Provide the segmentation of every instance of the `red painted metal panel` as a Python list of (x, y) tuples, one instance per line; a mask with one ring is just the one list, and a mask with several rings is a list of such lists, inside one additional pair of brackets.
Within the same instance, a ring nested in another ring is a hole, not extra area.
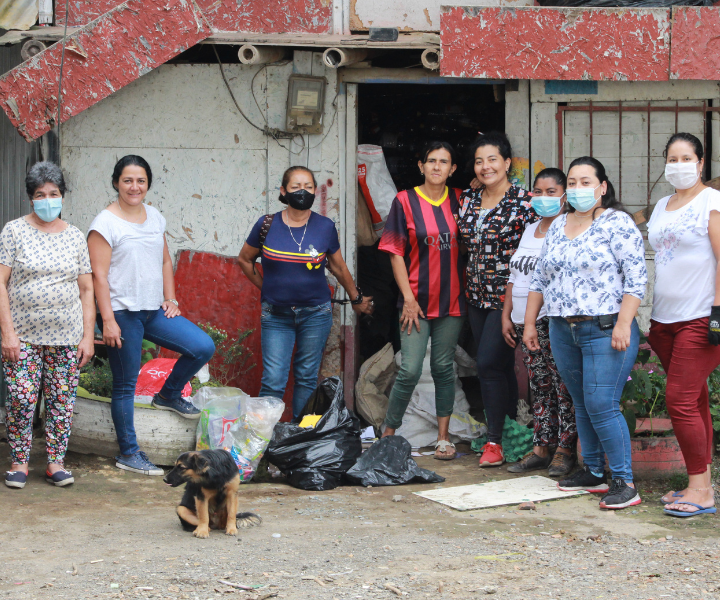
[(670, 68), (670, 79), (713, 80), (720, 80), (720, 38), (717, 34), (720, 30), (720, 7), (678, 7), (673, 10), (672, 31), (672, 46)]
[(220, 31), (238, 31), (252, 33), (332, 33), (332, 1), (326, 0), (255, 0), (241, 2), (237, 0), (195, 0), (214, 28)]
[[(244, 275), (235, 257), (225, 256), (207, 252), (196, 252), (187, 250), (179, 252), (175, 272), (176, 294), (184, 316), (197, 324), (208, 323), (233, 335), (240, 331), (255, 330), (245, 341), (245, 346), (254, 354), (248, 365), (255, 363), (255, 367), (231, 383), (254, 397), (260, 392), (262, 371), (261, 326), (261, 313), (260, 292)], [(283, 416), (284, 421), (292, 420), (292, 399), (293, 381), (291, 372), (285, 395), (286, 410)]]
[[(118, 0), (69, 0), (68, 11), (70, 17), (67, 24), (71, 27), (82, 26), (99, 17), (119, 5), (122, 2)], [(66, 0), (55, 0), (55, 19), (57, 25), (65, 25), (65, 12)]]
[(513, 8), (451, 7), (444, 10), (441, 16), (441, 38), (442, 48), (441, 75), (451, 77), (523, 79), (651, 81), (660, 81), (669, 79), (669, 10), (662, 9)]
[[(69, 37), (66, 46), (63, 74), (62, 123), (86, 109), (210, 35), (211, 31), (192, 2), (181, 0), (129, 0)], [(35, 139), (50, 129), (57, 118), (57, 100), (62, 44), (56, 44), (1, 77), (0, 78), (0, 104), (14, 125), (27, 140)]]
[[(332, 33), (332, 2), (325, 0), (254, 0), (241, 2), (237, 0), (195, 0), (196, 5), (205, 13), (212, 27), (219, 31), (239, 31), (251, 33)], [(120, 4), (119, 0), (70, 0), (68, 26), (82, 26)], [(56, 23), (65, 24), (65, 0), (56, 0)], [(193, 0), (187, 0), (187, 5), (193, 5)]]

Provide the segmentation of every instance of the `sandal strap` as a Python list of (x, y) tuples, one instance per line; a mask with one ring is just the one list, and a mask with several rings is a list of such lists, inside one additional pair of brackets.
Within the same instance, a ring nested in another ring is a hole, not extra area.
[(437, 450), (439, 446), (440, 451), (444, 453), (447, 451), (447, 447), (450, 446), (454, 451), (455, 447), (452, 442), (445, 440), (437, 440), (435, 446), (434, 446)]

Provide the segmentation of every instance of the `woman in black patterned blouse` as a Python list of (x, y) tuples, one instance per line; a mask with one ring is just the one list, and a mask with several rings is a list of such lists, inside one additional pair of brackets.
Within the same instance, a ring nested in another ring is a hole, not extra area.
[(512, 150), (507, 138), (503, 133), (493, 132), (479, 136), (471, 148), (474, 171), (480, 184), (478, 189), (465, 191), (462, 196), (459, 228), (463, 242), (468, 248), (468, 256), (466, 292), (468, 304), (468, 316), (477, 349), (477, 365), (488, 428), (488, 442), (483, 448), (479, 467), (498, 466), (505, 462), (501, 441), (505, 417), (515, 418), (517, 414), (518, 387), (514, 369), (514, 350), (504, 342), (501, 319), (506, 287), (509, 276), (509, 262), (519, 243), (526, 226), (539, 218), (530, 207), (530, 197), (527, 191), (512, 184), (508, 176), (511, 164)]

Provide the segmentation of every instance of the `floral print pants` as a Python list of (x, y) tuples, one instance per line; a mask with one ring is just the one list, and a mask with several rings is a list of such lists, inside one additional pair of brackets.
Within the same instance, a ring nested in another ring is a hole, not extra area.
[[(530, 353), (523, 342), (522, 346), (524, 363), (528, 371), (530, 386), (534, 396), (533, 409), (534, 438), (533, 443), (537, 447), (557, 446), (567, 449), (574, 448), (577, 437), (574, 408), (571, 396), (561, 378), (551, 352), (549, 336), (549, 318), (542, 318), (536, 322), (540, 350)], [(514, 324), (519, 339), (522, 340), (524, 325)]]
[(8, 387), (8, 399), (6, 423), (12, 463), (17, 464), (28, 463), (32, 442), (32, 422), (41, 384), (46, 408), (46, 443), (48, 462), (62, 464), (67, 448), (72, 422), (73, 411), (79, 375), (77, 356), (77, 346), (49, 346), (35, 345), (21, 341), (20, 357), (17, 362), (3, 361), (4, 374)]

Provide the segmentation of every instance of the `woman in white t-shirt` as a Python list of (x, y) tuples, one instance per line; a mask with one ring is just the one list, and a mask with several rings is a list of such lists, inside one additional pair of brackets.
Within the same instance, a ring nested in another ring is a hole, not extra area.
[(111, 411), (120, 450), (115, 462), (118, 468), (147, 475), (163, 476), (163, 470), (152, 463), (138, 445), (134, 425), (134, 405), (136, 384), (140, 369), (142, 340), (146, 339), (181, 355), (158, 394), (152, 398), (153, 408), (172, 411), (187, 419), (199, 419), (199, 410), (180, 395), (184, 387), (213, 354), (215, 347), (211, 338), (197, 326), (182, 316), (175, 295), (173, 266), (165, 236), (165, 219), (159, 211), (144, 201), (152, 182), (152, 172), (148, 163), (140, 156), (128, 155), (116, 162), (111, 182), (118, 195), (117, 199), (99, 213), (90, 226), (88, 242), (98, 309), (102, 320), (103, 340), (107, 347), (108, 359), (113, 376)]
[(717, 274), (720, 251), (720, 192), (704, 186), (701, 177), (704, 165), (704, 153), (701, 141), (689, 133), (677, 133), (669, 139), (664, 153), (666, 160), (665, 177), (677, 192), (658, 201), (648, 224), (648, 239), (655, 252), (655, 278), (651, 327), (647, 340), (660, 359), (667, 375), (666, 402), (675, 433), (683, 453), (689, 477), (688, 487), (683, 490), (667, 493), (662, 499), (667, 514), (682, 517), (715, 512), (711, 475), (713, 429), (709, 406), (707, 378), (720, 363), (720, 279)]
[[(522, 473), (547, 468), (551, 477), (561, 477), (569, 474), (575, 464), (574, 451), (577, 435), (572, 399), (560, 376), (551, 352), (549, 336), (549, 320), (543, 307), (536, 322), (537, 333), (540, 346), (539, 350), (531, 351), (521, 342), (524, 363), (528, 371), (533, 397), (534, 449), (518, 462), (508, 467), (509, 472)], [(548, 230), (554, 219), (564, 211), (565, 203), (566, 176), (560, 169), (548, 168), (537, 174), (533, 187), (532, 207), (542, 220), (529, 225), (524, 232), (519, 245), (510, 262), (510, 273), (502, 315), (502, 333), (508, 345), (515, 349), (518, 339), (522, 340), (524, 329), (524, 320), (530, 282)], [(553, 456), (551, 451), (553, 447), (557, 448)]]

